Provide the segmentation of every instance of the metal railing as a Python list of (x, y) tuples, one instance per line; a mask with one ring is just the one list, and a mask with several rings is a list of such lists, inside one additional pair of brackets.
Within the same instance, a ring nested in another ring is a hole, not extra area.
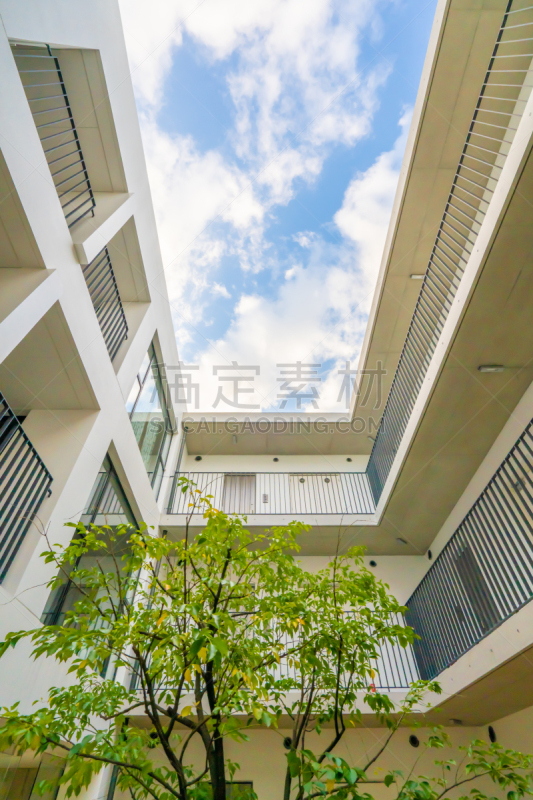
[[(203, 494), (213, 496), (212, 502), (215, 507), (229, 513), (256, 515), (299, 514), (348, 515), (373, 513), (375, 508), (366, 473), (241, 473), (204, 472), (175, 473), (167, 513), (172, 514), (188, 514), (191, 510), (192, 496), (190, 492), (182, 493), (178, 483), (179, 477), (185, 477), (192, 481)], [(195, 514), (203, 513), (204, 506), (193, 508)]]
[(46, 495), (50, 493), (50, 487), (53, 479), (25, 433), (20, 423), (0, 392), (0, 583), (2, 582), (20, 546)]
[[(382, 641), (376, 643), (377, 658), (369, 661), (367, 666), (375, 671), (375, 678), (368, 678), (368, 682), (378, 691), (403, 690), (407, 689), (411, 683), (420, 679), (416, 660), (412, 646), (402, 647), (398, 642)], [(299, 672), (298, 667), (286, 657), (281, 658), (280, 663), (272, 667), (273, 676), (276, 681), (287, 677), (298, 681)], [(294, 647), (299, 640), (286, 634), (281, 639), (281, 643), (284, 648)], [(138, 673), (132, 672), (130, 684), (130, 690), (140, 690), (140, 682)], [(391, 614), (390, 624), (405, 626), (405, 620), (401, 614)], [(158, 692), (169, 687), (165, 682), (155, 688)]]
[(422, 678), (432, 678), (446, 668), (505, 620), (533, 598), (533, 420), (525, 430), (412, 595), (407, 604), (406, 622), (422, 637), (415, 644), (415, 653)]
[[(417, 664), (413, 649), (410, 645), (405, 648), (398, 644), (387, 641), (376, 642), (376, 649), (378, 653), (377, 659), (372, 659), (368, 665), (377, 675), (372, 681), (376, 690), (381, 691), (400, 690), (408, 688), (411, 683), (419, 679)], [(294, 664), (289, 665), (287, 657), (282, 659), (275, 672), (275, 679), (287, 677), (298, 680), (298, 668)], [(405, 626), (405, 620), (401, 614), (391, 614), (390, 624)], [(292, 646), (298, 641), (287, 634), (283, 645)]]
[(533, 29), (533, 4), (518, 0), (511, 0), (507, 7), (477, 103), (431, 255), (429, 263), (373, 448), (367, 470), (374, 498), (378, 502), (409, 420), (438, 341), (496, 186), (532, 87)]
[(96, 314), (111, 360), (114, 359), (122, 343), (128, 337), (128, 327), (112, 264), (107, 246), (93, 259), (89, 265), (81, 266)]
[(11, 45), (16, 63), (57, 192), (69, 228), (89, 214), (94, 215), (95, 201), (58, 58), (47, 44), (30, 46)]

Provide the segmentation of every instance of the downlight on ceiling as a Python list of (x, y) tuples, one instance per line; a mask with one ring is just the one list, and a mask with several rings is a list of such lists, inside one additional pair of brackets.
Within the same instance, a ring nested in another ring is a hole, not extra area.
[(422, 280), (425, 278), (425, 274), (410, 274), (410, 279), (413, 280)]
[(482, 373), (499, 373), (503, 372), (505, 368), (503, 365), (491, 364), (487, 364), (478, 366), (478, 371)]

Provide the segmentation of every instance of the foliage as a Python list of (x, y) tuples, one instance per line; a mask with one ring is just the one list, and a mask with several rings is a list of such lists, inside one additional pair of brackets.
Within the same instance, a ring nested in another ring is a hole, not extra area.
[[(0, 750), (14, 746), (18, 752), (65, 751), (67, 796), (77, 795), (105, 765), (115, 765), (119, 787), (138, 799), (226, 800), (228, 784), (240, 767), (227, 756), (226, 740), (247, 741), (253, 728), (270, 728), (286, 749), (285, 799), (309, 800), (314, 797), (369, 798), (367, 770), (380, 759), (398, 728), (424, 707), (427, 691), (440, 692), (437, 683), (415, 682), (396, 708), (388, 695), (376, 690), (374, 664), (383, 641), (403, 647), (413, 642), (413, 631), (394, 622), (403, 610), (384, 584), (364, 568), (360, 547), (336, 557), (317, 574), (305, 571), (296, 559), (298, 537), (307, 528), (297, 522), (253, 536), (243, 527), (246, 520), (221, 513), (186, 480), (181, 487), (205, 507), (203, 533), (191, 539), (188, 521), (184, 538), (176, 542), (154, 537), (145, 529), (76, 526), (75, 536), (68, 547), (48, 547), (44, 560), (56, 563), (59, 571), (49, 587), (55, 592), (67, 579), (79, 598), (60, 624), (9, 634), (0, 646), (0, 656), (23, 639), (31, 636), (34, 657), (48, 656), (66, 664), (72, 683), (49, 689), (48, 704), (27, 715), (19, 712), (18, 704), (2, 711), (5, 723), (0, 730)], [(438, 800), (452, 787), (486, 776), (515, 800), (529, 792), (530, 757), (475, 740), (466, 750), (463, 763), (438, 761), (442, 778), (422, 778), (387, 772), (383, 780), (403, 800)], [(363, 766), (348, 763), (334, 751), (348, 729), (362, 725), (361, 705), (365, 702), (388, 730), (384, 746)], [(449, 744), (446, 734), (437, 727), (425, 746), (441, 749)], [(192, 741), (201, 741), (205, 758), (199, 765), (190, 754)], [(477, 800), (486, 798), (477, 784), (469, 795)], [(149, 720), (148, 728), (134, 724), (139, 715)]]

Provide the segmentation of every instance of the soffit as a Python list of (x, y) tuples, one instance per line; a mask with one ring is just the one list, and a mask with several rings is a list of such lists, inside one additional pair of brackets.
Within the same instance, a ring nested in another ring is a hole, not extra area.
[[(421, 281), (411, 280), (410, 274), (425, 274), (438, 229), (506, 6), (505, 0), (492, 0), (488, 2), (462, 2), (452, 0), (447, 9), (423, 104), (412, 153), (406, 155), (407, 176), (397, 215), (390, 223), (393, 229), (390, 248), (385, 254), (369, 324), (360, 366), (364, 370), (375, 369), (380, 361), (387, 374), (383, 377), (381, 414), (386, 401), (419, 294)], [(363, 377), (362, 390), (355, 405), (355, 415), (366, 419), (375, 405), (376, 387), (370, 391), (370, 402), (362, 409), (360, 399), (365, 395), (367, 378)]]

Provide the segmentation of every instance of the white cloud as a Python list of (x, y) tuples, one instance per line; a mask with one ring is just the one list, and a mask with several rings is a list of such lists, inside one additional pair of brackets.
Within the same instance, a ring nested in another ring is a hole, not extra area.
[(216, 283), (212, 283), (211, 292), (215, 295), (229, 299), (231, 296), (229, 292), (225, 286), (215, 282)]
[(377, 274), (384, 243), (384, 233), (387, 227), (398, 180), (398, 176), (405, 147), (412, 112), (404, 113), (399, 123), (402, 129), (402, 133), (391, 151), (382, 153), (372, 166), (365, 172), (356, 176), (350, 183), (345, 193), (343, 204), (334, 217), (335, 222), (342, 234), (356, 244), (360, 252), (363, 269), (370, 271), (369, 277)]
[[(225, 259), (233, 258), (248, 275), (268, 268), (282, 279), (276, 291), (267, 297), (248, 289), (237, 300), (225, 334), (198, 355), (202, 365), (203, 406), (213, 391), (212, 358), (261, 365), (259, 402), (267, 406), (275, 403), (277, 389), (275, 360), (354, 360), (363, 336), (369, 299), (377, 271), (404, 141), (351, 181), (334, 221), (343, 238), (342, 245), (332, 246), (311, 230), (295, 236), (303, 251), (304, 263), (280, 263), (264, 231), (279, 206), (289, 202), (301, 181), (311, 183), (319, 176), (333, 145), (352, 146), (369, 133), (380, 87), (388, 73), (379, 59), (371, 69), (362, 70), (360, 42), (363, 35), (378, 36), (380, 8), (390, 0), (253, 0), (152, 0), (148, 8), (143, 0), (122, 0), (121, 6), (163, 256), (179, 346), (190, 342), (198, 326), (213, 323), (213, 303), (230, 296), (220, 269)], [(224, 156), (216, 148), (202, 153), (191, 136), (172, 135), (161, 128), (159, 117), (175, 52), (185, 34), (192, 37), (204, 58), (224, 72), (234, 107), (234, 119)], [(335, 386), (331, 375), (323, 385), (324, 402), (332, 408), (336, 402)]]
[(278, 405), (279, 384), (276, 363), (293, 363), (299, 360), (309, 363), (333, 362), (333, 366), (320, 385), (320, 409), (344, 410), (343, 404), (338, 402), (342, 379), (338, 374), (348, 360), (355, 369), (366, 326), (368, 311), (380, 263), (404, 149), (409, 117), (407, 113), (400, 122), (402, 132), (391, 151), (381, 154), (368, 170), (353, 179), (346, 190), (342, 206), (335, 216), (335, 221), (344, 238), (340, 245), (332, 245), (315, 235), (309, 241), (302, 232), (308, 255), (306, 264), (294, 264), (284, 273), (285, 279), (274, 299), (251, 294), (241, 296), (234, 310), (234, 316), (226, 334), (201, 353), (203, 395), (201, 404), (208, 411), (216, 394), (217, 379), (212, 375), (211, 364), (236, 361), (241, 365), (259, 365), (262, 373), (250, 385), (256, 389), (255, 396), (245, 396), (244, 402), (254, 402), (266, 408)]

